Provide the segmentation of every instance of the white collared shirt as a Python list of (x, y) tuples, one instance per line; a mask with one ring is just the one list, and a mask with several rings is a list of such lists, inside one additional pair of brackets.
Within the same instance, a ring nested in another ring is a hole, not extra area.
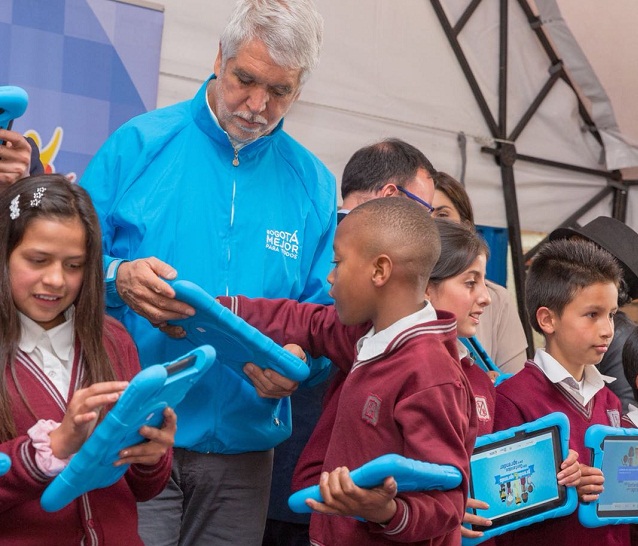
[[(466, 357), (469, 356), (469, 351), (467, 347), (459, 340), (457, 338), (457, 345), (459, 356), (459, 360), (461, 360)], [(473, 359), (469, 359), (472, 361), (472, 366), (474, 363)]]
[(429, 302), (425, 301), (424, 308), (397, 321), (388, 327), (378, 332), (373, 327), (361, 338), (357, 341), (357, 360), (368, 360), (378, 356), (384, 352), (389, 344), (398, 334), (415, 325), (437, 320), (436, 312), (433, 307)]
[(66, 400), (70, 385), (74, 355), (74, 305), (64, 312), (65, 322), (53, 328), (46, 330), (22, 313), (18, 313), (21, 323), (21, 338), (19, 344), (19, 348), (30, 357), (33, 361), (47, 376), (53, 383), (61, 395)]
[(629, 403), (628, 408), (628, 413), (627, 411), (626, 416), (637, 428), (638, 426), (638, 407), (635, 406)]
[(559, 384), (570, 392), (578, 402), (585, 406), (606, 384), (615, 381), (615, 378), (601, 374), (594, 365), (588, 365), (584, 367), (583, 379), (579, 382), (554, 358), (542, 348), (536, 350), (534, 361), (552, 383)]

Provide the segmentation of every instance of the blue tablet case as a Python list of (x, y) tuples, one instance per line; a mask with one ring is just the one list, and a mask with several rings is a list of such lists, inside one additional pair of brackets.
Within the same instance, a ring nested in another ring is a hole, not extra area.
[(499, 384), (513, 376), (513, 374), (502, 372), (492, 360), (476, 337), (473, 336), (469, 338), (459, 338), (462, 344), (467, 348), (470, 355), (478, 366), (486, 372), (493, 371), (497, 373), (498, 375), (494, 381), (494, 386), (498, 386)]
[(19, 87), (11, 86), (0, 86), (0, 128), (5, 129), (10, 129), (13, 120), (23, 115), (26, 110), (28, 102), (28, 96), (25, 90)]
[(638, 523), (638, 429), (619, 428), (601, 425), (593, 425), (587, 429), (584, 442), (586, 447), (592, 450), (592, 466), (603, 470), (604, 478), (604, 489), (597, 501), (587, 503), (581, 502), (579, 506), (579, 519), (583, 526), (588, 527), (632, 523)]
[[(559, 505), (540, 512), (527, 515), (521, 513), (521, 518), (498, 526), (482, 529), (483, 537), (461, 539), (463, 546), (475, 545), (491, 538), (524, 526), (543, 521), (547, 519), (569, 515), (576, 510), (578, 503), (576, 487), (565, 487), (563, 499), (558, 493), (559, 489), (556, 480), (556, 461), (554, 452), (553, 437), (547, 439), (545, 434), (538, 436), (534, 434), (557, 429), (560, 452), (560, 462), (568, 457), (569, 445), (569, 421), (563, 413), (555, 412), (532, 422), (477, 438), (475, 449), (471, 462), (471, 480), (473, 490), (481, 487), (485, 491), (493, 491), (491, 499), (488, 494), (473, 496), (490, 504), (490, 510), (476, 510), (479, 515), (490, 518), (492, 510), (501, 510), (506, 515), (510, 505), (512, 512), (521, 510), (521, 506), (532, 508), (547, 491), (548, 498), (556, 492)], [(516, 443), (517, 439), (523, 440), (518, 449), (510, 451), (502, 446), (510, 441)], [(505, 484), (510, 484), (510, 493), (504, 488)], [(481, 454), (480, 459), (476, 457), (478, 449)], [(518, 500), (524, 495), (526, 500)], [(489, 449), (493, 443), (495, 449)]]
[(263, 369), (271, 369), (294, 381), (301, 382), (309, 376), (309, 368), (302, 360), (283, 348), (222, 305), (213, 297), (196, 284), (185, 280), (176, 280), (169, 283), (176, 292), (176, 298), (194, 307), (196, 311), (195, 316), (169, 323), (181, 326), (186, 331), (187, 337), (193, 344), (209, 344), (215, 347), (219, 361), (233, 369), (238, 375), (251, 384), (250, 380), (243, 371), (245, 364), (250, 361)]
[[(439, 465), (410, 459), (397, 454), (386, 454), (370, 461), (350, 473), (353, 482), (358, 486), (364, 488), (372, 488), (381, 485), (386, 477), (393, 476), (397, 483), (399, 493), (407, 491), (444, 490), (452, 489), (460, 485), (462, 477), (460, 471), (453, 466), (445, 465)], [(298, 491), (289, 497), (288, 504), (292, 511), (299, 513), (308, 513), (312, 510), (305, 504), (305, 500), (309, 498), (322, 502), (319, 486), (315, 485)]]
[(58, 511), (79, 496), (91, 490), (110, 486), (121, 478), (130, 465), (112, 466), (121, 450), (145, 440), (138, 432), (143, 425), (158, 427), (163, 421), (163, 412), (166, 407), (175, 407), (215, 360), (215, 350), (209, 346), (202, 346), (171, 362), (147, 367), (133, 378), (115, 405), (98, 425), (79, 451), (75, 454), (68, 465), (46, 488), (41, 498), (41, 507), (48, 512)]
[(3, 453), (0, 453), (0, 476), (1, 476), (7, 473), (11, 466), (11, 460), (9, 456)]

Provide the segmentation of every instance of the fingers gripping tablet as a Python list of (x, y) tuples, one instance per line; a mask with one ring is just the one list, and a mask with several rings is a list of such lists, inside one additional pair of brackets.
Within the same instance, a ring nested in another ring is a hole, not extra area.
[[(460, 471), (454, 467), (447, 465), (439, 465), (410, 459), (397, 454), (386, 454), (370, 461), (350, 473), (351, 478), (356, 485), (363, 488), (371, 488), (381, 486), (386, 477), (393, 476), (398, 485), (398, 492), (434, 490), (448, 490), (457, 487), (461, 482), (462, 477)], [(300, 490), (289, 497), (288, 505), (294, 512), (306, 513), (311, 511), (304, 501), (309, 498), (321, 502), (323, 501), (318, 485)]]
[(209, 346), (202, 346), (171, 362), (147, 367), (134, 377), (115, 405), (72, 459), (65, 469), (52, 481), (41, 497), (41, 507), (50, 512), (59, 510), (79, 496), (91, 490), (110, 486), (122, 477), (130, 465), (113, 466), (121, 450), (144, 441), (138, 430), (144, 425), (159, 427), (163, 421), (163, 412), (166, 407), (175, 407), (186, 395), (190, 389), (215, 360), (215, 350)]
[(206, 343), (215, 347), (219, 361), (230, 367), (246, 381), (251, 382), (242, 370), (246, 362), (251, 362), (264, 369), (271, 369), (292, 380), (300, 382), (309, 376), (309, 368), (303, 361), (283, 348), (216, 301), (213, 297), (196, 284), (182, 279), (170, 283), (176, 293), (176, 298), (194, 307), (196, 311), (195, 317), (170, 322), (183, 328), (186, 332), (188, 340), (195, 344)]
[(576, 509), (578, 500), (575, 488), (559, 485), (556, 476), (560, 469), (561, 462), (568, 456), (569, 422), (564, 413), (556, 412), (531, 422), (498, 432), (482, 436), (477, 439), (470, 463), (470, 497), (488, 503), (489, 509), (473, 509), (475, 514), (488, 518), (493, 522), (491, 527), (472, 526), (473, 530), (482, 531), (484, 536), (476, 538), (463, 537), (462, 546), (473, 545), (515, 529), (548, 519), (568, 515)]

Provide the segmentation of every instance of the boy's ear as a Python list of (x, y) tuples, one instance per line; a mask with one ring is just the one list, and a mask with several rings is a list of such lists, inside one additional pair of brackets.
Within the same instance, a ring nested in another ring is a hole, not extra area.
[(425, 291), (425, 296), (429, 301), (431, 298), (431, 297), (433, 289), (433, 285), (429, 282), (428, 281)]
[(391, 258), (388, 255), (382, 254), (373, 259), (373, 272), (372, 281), (374, 286), (378, 288), (386, 284), (390, 278), (393, 266)]
[(555, 330), (555, 315), (553, 311), (546, 307), (539, 307), (536, 312), (536, 319), (540, 327), (544, 334), (553, 334)]

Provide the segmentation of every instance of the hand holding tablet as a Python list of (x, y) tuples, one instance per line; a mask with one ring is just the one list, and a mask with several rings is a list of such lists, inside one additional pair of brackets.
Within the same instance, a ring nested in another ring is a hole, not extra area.
[[(448, 490), (457, 487), (461, 482), (461, 474), (459, 470), (451, 466), (441, 465), (418, 461), (395, 454), (386, 454), (370, 461), (350, 473), (350, 477), (357, 486), (364, 488), (371, 488), (381, 486), (386, 477), (393, 476), (397, 484), (399, 492), (405, 491)], [(306, 505), (305, 500), (309, 498), (319, 502), (323, 501), (318, 484), (298, 491), (289, 497), (288, 505), (296, 513), (308, 513), (312, 510)]]
[(163, 421), (163, 412), (166, 407), (175, 407), (186, 395), (190, 389), (215, 360), (215, 350), (209, 346), (202, 346), (169, 363), (150, 366), (139, 372), (131, 381), (116, 403), (62, 472), (46, 488), (41, 498), (41, 507), (48, 512), (58, 511), (79, 496), (91, 490), (112, 485), (122, 477), (130, 465), (112, 466), (119, 458), (120, 450), (144, 441), (138, 430), (145, 425), (158, 428)]
[(196, 311), (195, 316), (180, 320), (168, 322), (183, 328), (186, 332), (186, 338), (194, 344), (209, 344), (215, 347), (219, 361), (230, 367), (247, 382), (251, 382), (243, 371), (243, 367), (249, 361), (264, 369), (271, 369), (294, 381), (301, 382), (309, 376), (309, 367), (300, 359), (280, 346), (222, 305), (213, 297), (196, 284), (183, 280), (168, 282), (176, 292), (176, 298), (194, 307)]
[(464, 537), (462, 542), (464, 546), (477, 544), (497, 535), (550, 518), (568, 515), (576, 509), (578, 501), (575, 488), (559, 485), (556, 476), (561, 469), (561, 463), (568, 457), (569, 423), (565, 414), (556, 412), (532, 422), (478, 438), (471, 460), (470, 497), (487, 503), (490, 508), (472, 512), (493, 521), (491, 527), (472, 526), (473, 530), (484, 532), (483, 536), (475, 538)]

